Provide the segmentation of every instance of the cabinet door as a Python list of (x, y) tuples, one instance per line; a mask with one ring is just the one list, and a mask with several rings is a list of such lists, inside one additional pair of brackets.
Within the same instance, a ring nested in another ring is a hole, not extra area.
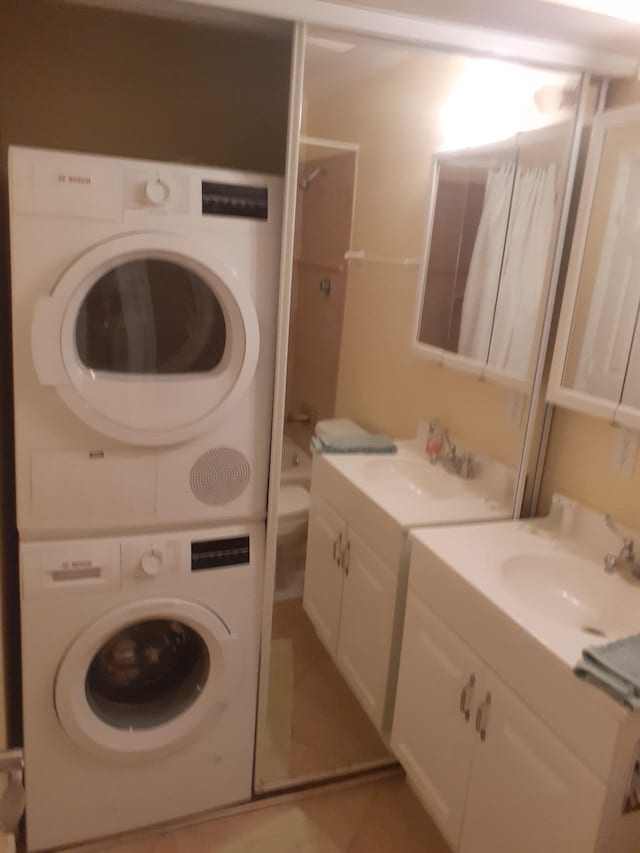
[[(478, 699), (483, 712), (484, 741), (478, 739), (471, 772), (461, 843), (461, 853), (589, 853), (594, 849), (605, 792), (603, 784), (510, 689), (492, 674), (486, 679), (486, 690)], [(488, 691), (491, 695), (489, 707), (482, 705)]]
[(303, 598), (303, 606), (315, 628), (320, 639), (334, 659), (337, 651), (343, 583), (343, 572), (339, 559), (342, 547), (346, 541), (346, 525), (340, 516), (336, 513), (322, 500), (314, 499), (310, 507)]
[(398, 684), (391, 739), (392, 749), (407, 773), (421, 799), (453, 848), (458, 847), (469, 774), (476, 737), (474, 725), (476, 701), (482, 690), (485, 672), (480, 661), (456, 635), (410, 592), (407, 601)]
[(350, 527), (343, 560), (345, 574), (337, 665), (351, 688), (376, 726), (381, 728), (386, 697), (391, 644), (395, 610), (396, 574), (390, 570)]

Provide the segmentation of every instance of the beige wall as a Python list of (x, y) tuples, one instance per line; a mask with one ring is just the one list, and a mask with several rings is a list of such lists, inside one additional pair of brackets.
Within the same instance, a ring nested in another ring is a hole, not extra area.
[[(352, 417), (366, 427), (401, 437), (414, 436), (418, 419), (437, 415), (457, 435), (475, 449), (512, 464), (519, 463), (522, 431), (506, 420), (510, 394), (501, 388), (421, 359), (411, 348), (418, 282), (418, 268), (355, 262), (349, 268), (338, 387), (336, 415)], [(459, 67), (457, 59), (442, 55), (413, 57), (369, 80), (307, 103), (307, 134), (360, 143), (352, 248), (391, 257), (421, 256), (432, 154), (440, 143), (439, 112)]]
[[(288, 103), (289, 39), (258, 32), (233, 32), (208, 26), (125, 14), (37, 0), (3, 0), (0, 4), (0, 319), (0, 409), (1, 423), (0, 484), (2, 504), (1, 557), (4, 566), (4, 609), (7, 625), (7, 656), (13, 690), (13, 742), (20, 742), (17, 708), (19, 661), (16, 552), (12, 471), (8, 259), (8, 228), (6, 216), (6, 156), (8, 144), (20, 144), (162, 160), (200, 163), (277, 173), (284, 170)], [(4, 738), (4, 703), (0, 701), (0, 747)]]
[[(542, 487), (538, 509), (541, 514), (548, 511), (552, 494), (559, 491), (602, 513), (609, 512), (622, 523), (640, 531), (640, 463), (637, 458), (633, 476), (629, 477), (613, 471), (614, 444), (617, 428), (602, 420), (555, 407), (543, 475)], [(613, 82), (610, 87), (607, 106), (611, 107), (628, 105), (640, 101), (640, 82), (633, 80)]]

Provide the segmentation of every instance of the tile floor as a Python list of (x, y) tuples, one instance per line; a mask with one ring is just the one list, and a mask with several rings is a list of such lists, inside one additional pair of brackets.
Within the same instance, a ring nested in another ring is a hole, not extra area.
[[(290, 743), (286, 744), (288, 754), (279, 762), (263, 762), (258, 748), (258, 773), (266, 784), (283, 778), (297, 779), (391, 758), (377, 732), (318, 639), (314, 629), (302, 607), (302, 598), (274, 603), (272, 640), (290, 639), (293, 650), (293, 684), (288, 713), (291, 720)], [(284, 716), (276, 708), (272, 708), (276, 716)], [(278, 664), (279, 658), (272, 656), (272, 662)]]
[(352, 788), (336, 791), (322, 790), (293, 802), (259, 808), (252, 811), (105, 847), (105, 853), (194, 853), (451, 853), (439, 832), (407, 785), (401, 774), (380, 781), (364, 783)]

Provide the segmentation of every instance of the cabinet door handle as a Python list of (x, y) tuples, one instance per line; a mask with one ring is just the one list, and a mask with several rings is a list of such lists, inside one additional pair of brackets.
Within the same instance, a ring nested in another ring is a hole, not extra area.
[(350, 574), (349, 573), (350, 561), (350, 541), (348, 540), (346, 544), (345, 548), (342, 553), (342, 566), (346, 575)]
[(467, 723), (470, 718), (470, 707), (473, 695), (473, 690), (475, 683), (475, 674), (471, 674), (468, 681), (463, 688), (460, 697), (460, 711), (464, 716)]
[(339, 567), (341, 565), (342, 545), (342, 532), (340, 532), (333, 544), (333, 559)]
[(488, 719), (484, 719), (487, 713), (492, 700), (491, 692), (487, 691), (485, 698), (481, 704), (479, 705), (476, 713), (475, 724), (476, 731), (479, 732), (481, 741), (484, 742), (486, 738)]

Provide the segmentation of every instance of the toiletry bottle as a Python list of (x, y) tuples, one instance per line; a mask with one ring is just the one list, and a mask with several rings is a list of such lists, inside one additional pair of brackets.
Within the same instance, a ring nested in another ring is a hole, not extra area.
[(435, 464), (441, 456), (444, 442), (443, 431), (438, 419), (435, 418), (429, 421), (429, 428), (425, 451), (431, 463)]

